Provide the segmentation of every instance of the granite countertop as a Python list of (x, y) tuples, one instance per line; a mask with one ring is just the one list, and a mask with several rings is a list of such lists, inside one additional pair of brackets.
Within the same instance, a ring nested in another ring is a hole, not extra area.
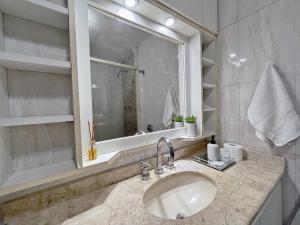
[[(281, 178), (284, 172), (284, 161), (282, 157), (274, 156), (266, 154), (251, 152), (247, 152), (247, 159), (229, 168), (222, 173), (193, 161), (192, 156), (176, 161), (175, 164), (176, 168), (172, 170), (165, 169), (165, 173), (161, 175), (156, 175), (151, 171), (151, 179), (146, 181), (142, 181), (140, 176), (136, 176), (108, 187), (106, 191), (100, 195), (92, 195), (95, 201), (94, 207), (76, 216), (65, 221), (62, 225), (76, 225), (80, 224), (91, 225), (166, 225), (193, 225), (191, 224), (200, 225), (250, 225), (274, 187)], [(217, 193), (215, 198), (209, 206), (201, 211), (189, 217), (182, 220), (168, 220), (156, 217), (147, 212), (143, 205), (142, 201), (144, 192), (156, 181), (171, 174), (177, 173), (183, 171), (193, 171), (201, 173), (211, 178), (215, 183), (217, 187)], [(84, 204), (84, 199), (82, 199), (80, 204)]]

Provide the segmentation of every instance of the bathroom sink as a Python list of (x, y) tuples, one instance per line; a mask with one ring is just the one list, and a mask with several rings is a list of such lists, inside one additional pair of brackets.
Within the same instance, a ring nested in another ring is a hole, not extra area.
[(143, 197), (143, 202), (146, 209), (152, 214), (159, 217), (167, 219), (182, 219), (192, 215), (200, 211), (208, 206), (213, 200), (216, 194), (217, 190), (216, 186), (213, 181), (205, 176), (195, 172), (181, 172), (176, 174), (165, 177), (153, 184), (145, 193)]

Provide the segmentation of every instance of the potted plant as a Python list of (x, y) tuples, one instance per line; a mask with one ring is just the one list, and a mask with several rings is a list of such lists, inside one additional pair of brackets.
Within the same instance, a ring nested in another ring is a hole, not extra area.
[(179, 115), (175, 117), (175, 128), (185, 127), (184, 126), (184, 120), (183, 116)]
[(197, 135), (197, 126), (196, 119), (197, 119), (196, 117), (192, 115), (193, 116), (189, 116), (185, 118), (186, 125), (187, 129), (187, 136), (194, 137), (198, 136)]

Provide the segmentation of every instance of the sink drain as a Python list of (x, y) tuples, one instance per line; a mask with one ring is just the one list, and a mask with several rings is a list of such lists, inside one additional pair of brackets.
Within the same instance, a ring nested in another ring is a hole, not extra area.
[(184, 219), (184, 217), (185, 217), (183, 213), (177, 213), (176, 218), (177, 219)]

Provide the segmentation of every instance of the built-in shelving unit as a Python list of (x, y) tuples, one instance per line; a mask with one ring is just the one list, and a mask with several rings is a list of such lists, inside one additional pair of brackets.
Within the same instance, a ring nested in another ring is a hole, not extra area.
[(204, 107), (203, 112), (212, 112), (216, 111), (216, 108), (211, 108), (213, 107), (209, 108), (205, 108)]
[(15, 185), (22, 185), (28, 182), (37, 182), (41, 179), (76, 169), (74, 145), (75, 145), (74, 134), (71, 80), (71, 67), (69, 49), (69, 35), (68, 31), (69, 17), (68, 8), (45, 0), (0, 0), (0, 53), (0, 135), (1, 140), (0, 151), (0, 187), (7, 189)]
[(68, 28), (68, 8), (61, 6), (45, 0), (0, 0), (0, 8), (2, 12), (36, 22), (67, 30)]
[(71, 65), (69, 61), (64, 61), (44, 58), (38, 57), (19, 54), (6, 52), (0, 52), (0, 64), (8, 69), (31, 71), (50, 73), (61, 74), (70, 74), (71, 72)]
[(212, 84), (204, 83), (203, 86), (204, 89), (212, 89), (216, 88), (216, 85)]
[(202, 66), (203, 68), (208, 67), (214, 66), (215, 64), (216, 63), (212, 60), (205, 57), (202, 57)]
[(202, 108), (202, 135), (204, 136), (216, 134), (217, 125), (216, 90), (216, 85), (215, 62), (215, 42), (216, 36), (212, 35), (207, 32), (201, 31), (202, 51), (202, 55), (201, 59), (202, 65), (202, 103), (203, 101)]
[(74, 121), (74, 119), (73, 115), (58, 115), (54, 116), (37, 116), (25, 117), (5, 118), (3, 119), (2, 117), (0, 120), (0, 127), (14, 126), (33, 125), (40, 124), (53, 123), (70, 122)]

